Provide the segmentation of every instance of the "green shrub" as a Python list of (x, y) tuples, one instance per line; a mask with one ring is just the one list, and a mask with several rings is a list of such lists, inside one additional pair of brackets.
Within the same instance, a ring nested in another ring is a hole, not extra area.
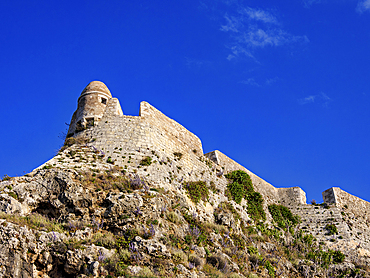
[(198, 181), (196, 182), (188, 182), (185, 186), (188, 195), (191, 200), (196, 204), (202, 199), (203, 201), (207, 201), (209, 197), (209, 192), (206, 183), (203, 181)]
[(225, 175), (225, 177), (233, 181), (227, 186), (228, 190), (235, 202), (239, 204), (243, 198), (246, 198), (247, 194), (250, 193), (254, 192), (253, 186), (250, 177), (246, 172), (239, 170), (231, 172)]
[(241, 278), (241, 276), (237, 273), (232, 273), (227, 277), (230, 278)]
[(335, 263), (341, 263), (345, 260), (345, 255), (340, 251), (334, 251), (330, 249), (326, 252), (321, 250), (313, 252), (314, 251), (307, 253), (306, 258), (311, 260), (317, 263), (320, 263), (322, 267), (327, 268), (330, 264)]
[(108, 157), (106, 162), (112, 164), (114, 164), (114, 162), (110, 156)]
[(64, 143), (64, 146), (69, 147), (75, 144), (76, 143), (76, 139), (73, 137), (69, 137), (68, 139), (67, 137)]
[(228, 184), (227, 189), (227, 195), (233, 199), (236, 203), (240, 204), (240, 203), (244, 197), (247, 201), (247, 211), (250, 217), (255, 221), (266, 220), (266, 216), (262, 205), (264, 201), (261, 194), (254, 191), (253, 185), (249, 175), (245, 172), (240, 170), (236, 170), (225, 175), (225, 177), (231, 180), (232, 182)]
[(15, 193), (11, 191), (7, 193), (8, 195), (15, 199), (18, 199), (18, 195)]
[(248, 246), (247, 248), (249, 255), (256, 254), (258, 254), (258, 249), (256, 247), (252, 246)]
[(325, 227), (325, 228), (327, 231), (326, 235), (333, 235), (338, 233), (338, 232), (337, 228), (335, 224), (327, 224)]
[(246, 193), (244, 189), (244, 185), (242, 184), (237, 183), (235, 182), (231, 182), (227, 187), (232, 196), (233, 200), (237, 203), (240, 204), (242, 200), (246, 195)]
[(46, 229), (47, 232), (53, 231), (61, 233), (65, 231), (64, 230), (62, 224), (58, 223), (55, 221), (49, 218), (38, 213), (33, 213), (28, 216), (21, 216), (17, 214), (8, 214), (1, 212), (0, 213), (0, 218), (5, 219), (10, 222), (14, 223), (20, 226), (24, 226), (25, 225), (33, 229), (39, 230), (40, 229)]
[(345, 257), (345, 256), (342, 252), (338, 250), (339, 251), (334, 251), (333, 254), (333, 259), (334, 263), (342, 263), (344, 261)]
[(248, 206), (247, 204), (247, 211), (248, 213), (255, 222), (261, 220), (266, 220), (266, 215), (262, 205), (264, 200), (261, 194), (257, 192), (253, 192), (247, 195)]
[(141, 160), (140, 165), (144, 166), (148, 166), (152, 164), (152, 158), (148, 156), (146, 157)]
[(142, 270), (141, 269), (139, 273), (140, 277), (150, 278), (148, 277), (155, 277), (151, 270), (147, 267), (145, 265)]
[(286, 207), (282, 205), (279, 205), (273, 204), (268, 206), (269, 211), (274, 220), (278, 225), (281, 229), (287, 230), (287, 226), (293, 227), (297, 225), (299, 222), (299, 217), (292, 214), (290, 210)]
[(126, 263), (128, 263), (130, 260), (131, 256), (131, 252), (127, 249), (122, 249), (120, 250), (119, 250), (118, 254), (120, 261), (122, 261)]
[(316, 240), (314, 236), (312, 234), (308, 234), (303, 237), (303, 241), (310, 246), (311, 246), (314, 240)]
[(275, 277), (275, 270), (271, 263), (268, 261), (267, 262), (266, 260), (265, 267), (268, 271), (268, 273), (270, 276), (271, 277)]

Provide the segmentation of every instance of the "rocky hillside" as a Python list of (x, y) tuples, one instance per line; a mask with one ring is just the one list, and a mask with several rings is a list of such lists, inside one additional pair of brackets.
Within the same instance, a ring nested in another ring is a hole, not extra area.
[[(4, 177), (0, 183), (0, 277), (235, 277), (370, 277), (369, 251), (361, 246), (350, 246), (349, 231), (336, 225), (335, 219), (344, 216), (350, 222), (350, 215), (326, 204), (286, 208), (280, 204), (271, 203), (245, 171), (227, 171), (202, 155), (199, 160), (203, 166), (198, 166), (196, 171), (189, 172), (182, 162), (182, 154), (177, 152), (170, 156), (148, 149), (140, 149), (127, 153), (117, 148), (114, 155), (95, 148), (92, 141), (69, 139), (59, 153), (51, 160), (23, 177)], [(368, 239), (362, 235), (356, 235), (365, 243)], [(119, 157), (121, 166), (116, 166), (115, 160)]]

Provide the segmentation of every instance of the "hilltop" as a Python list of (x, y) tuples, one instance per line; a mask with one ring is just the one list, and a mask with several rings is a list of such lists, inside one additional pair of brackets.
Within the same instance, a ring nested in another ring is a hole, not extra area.
[(78, 106), (72, 118), (64, 145), (55, 157), (23, 177), (4, 177), (0, 184), (0, 236), (0, 277), (240, 277), (369, 277), (370, 247), (368, 228), (370, 204), (337, 188), (327, 189), (323, 194), (324, 204), (306, 204), (305, 193), (299, 187), (277, 188), (262, 179), (218, 150), (204, 154), (201, 139), (145, 101), (141, 103), (139, 116), (124, 115), (119, 102), (102, 82), (93, 81), (83, 90), (78, 100)]

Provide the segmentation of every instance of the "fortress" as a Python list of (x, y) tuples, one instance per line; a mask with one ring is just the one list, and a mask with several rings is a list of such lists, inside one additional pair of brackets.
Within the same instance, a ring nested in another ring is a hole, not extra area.
[[(2, 240), (0, 244), (0, 277), (110, 277), (123, 277), (121, 273), (136, 274), (144, 267), (167, 278), (174, 273), (176, 277), (209, 277), (221, 272), (223, 277), (250, 277), (249, 273), (258, 273), (258, 277), (353, 277), (359, 273), (370, 273), (370, 203), (334, 187), (323, 192), (324, 204), (307, 204), (305, 192), (298, 187), (276, 188), (218, 150), (204, 154), (201, 140), (187, 129), (146, 102), (141, 102), (139, 116), (124, 115), (119, 102), (102, 82), (93, 81), (83, 90), (72, 118), (64, 145), (54, 157), (23, 177), (7, 177), (0, 181), (0, 232)], [(241, 169), (249, 174), (254, 188), (259, 194), (251, 193), (237, 201), (233, 188), (225, 174)], [(253, 258), (255, 254), (270, 264), (257, 264)], [(290, 212), (301, 219), (293, 226)], [(285, 222), (277, 220), (278, 210)], [(260, 218), (255, 218), (262, 210), (266, 213)], [(237, 276), (228, 273), (243, 273)], [(126, 260), (121, 254), (128, 254)], [(249, 252), (250, 247), (257, 251)]]
[[(249, 174), (253, 183), (255, 190), (262, 194), (265, 201), (264, 205), (267, 212), (267, 205), (276, 203), (284, 205), (300, 216), (307, 229), (320, 239), (329, 241), (324, 228), (328, 220), (337, 225), (340, 237), (350, 242), (354, 236), (370, 248), (368, 231), (370, 223), (370, 203), (352, 195), (336, 187), (331, 188), (323, 192), (324, 203), (329, 204), (329, 209), (306, 204), (306, 193), (300, 187), (284, 188), (277, 188), (262, 179), (218, 150), (203, 154), (202, 141), (187, 129), (146, 102), (141, 102), (139, 116), (124, 115), (118, 99), (113, 97), (107, 87), (101, 82), (93, 80), (82, 92), (78, 100), (78, 106), (73, 115), (68, 132), (67, 137), (86, 138), (90, 140), (89, 146), (104, 153), (106, 159), (114, 165), (125, 168), (128, 173), (136, 173), (150, 181), (164, 187), (168, 185), (181, 187), (182, 178), (195, 181), (201, 179), (214, 183), (221, 192), (227, 185), (226, 179), (215, 178), (233, 170), (243, 170)], [(157, 163), (155, 167), (141, 168), (140, 161), (147, 156), (152, 157)], [(210, 203), (219, 204), (225, 197), (218, 197)], [(213, 208), (209, 206), (209, 213), (212, 214)], [(86, 167), (77, 163), (75, 167)], [(242, 211), (243, 202), (240, 211)]]
[(153, 151), (171, 156), (175, 153), (182, 153), (181, 167), (189, 172), (201, 170), (200, 162), (202, 158), (211, 160), (225, 172), (239, 169), (249, 173), (258, 191), (271, 203), (280, 202), (286, 204), (306, 204), (306, 195), (299, 187), (289, 188), (276, 188), (260, 178), (224, 154), (217, 150), (204, 154), (201, 140), (177, 122), (169, 118), (147, 102), (141, 102), (139, 116), (132, 116), (124, 115), (118, 99), (113, 97), (104, 83), (97, 81), (93, 81), (83, 90), (78, 100), (78, 106), (72, 117), (67, 137), (86, 137), (94, 139), (94, 147), (108, 153), (115, 165), (123, 166), (116, 150), (120, 149), (127, 152), (138, 151), (142, 155), (138, 158), (147, 156), (147, 150)]
[[(306, 204), (306, 193), (298, 187), (288, 188), (276, 188), (260, 178), (224, 154), (217, 150), (204, 154), (201, 140), (181, 125), (168, 117), (151, 105), (144, 101), (140, 103), (139, 116), (124, 115), (118, 99), (113, 97), (106, 85), (99, 81), (93, 81), (87, 85), (78, 99), (78, 106), (72, 117), (68, 132), (66, 137), (75, 137), (86, 136), (94, 139), (94, 148), (103, 149), (111, 154), (111, 159), (115, 161), (117, 165), (122, 165), (116, 152), (117, 148), (129, 151), (136, 150), (142, 153), (142, 157), (146, 155), (146, 150), (152, 150), (161, 153), (165, 153), (169, 156), (180, 152), (183, 156), (182, 162), (187, 170), (192, 171), (199, 162), (199, 158), (206, 157), (221, 167), (223, 172), (240, 169), (249, 173), (257, 190), (272, 202), (278, 202), (290, 206), (296, 204)], [(334, 187), (323, 192), (323, 199), (325, 203), (333, 203), (341, 207), (347, 206), (356, 210), (359, 206), (370, 212), (370, 203)]]

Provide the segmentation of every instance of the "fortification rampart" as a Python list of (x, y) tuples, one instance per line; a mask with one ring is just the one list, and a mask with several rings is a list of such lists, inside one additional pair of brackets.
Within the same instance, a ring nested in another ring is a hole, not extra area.
[[(178, 123), (165, 115), (147, 102), (141, 102), (139, 116), (128, 116), (123, 113), (118, 99), (111, 96), (108, 89), (102, 82), (92, 82), (85, 89), (78, 100), (78, 107), (73, 116), (68, 134), (69, 136), (90, 138), (94, 147), (103, 151), (106, 156), (118, 166), (125, 166), (126, 156), (133, 157), (138, 161), (149, 154), (157, 154), (159, 162), (165, 162), (176, 158), (175, 152), (181, 154), (181, 168), (188, 172), (190, 177), (192, 172), (205, 172), (204, 163), (206, 157), (215, 163), (224, 172), (235, 170), (242, 170), (248, 172), (256, 190), (261, 193), (268, 204), (279, 202), (288, 206), (296, 204), (306, 204), (305, 193), (299, 188), (276, 188), (219, 151), (209, 152), (204, 158), (201, 140), (195, 135)], [(212, 171), (216, 171), (216, 169), (210, 165)]]
[(333, 203), (339, 208), (346, 208), (346, 210), (352, 213), (357, 217), (363, 218), (370, 222), (370, 203), (360, 198), (350, 194), (344, 191), (338, 187), (332, 187), (322, 193), (323, 201), (327, 203)]
[(195, 135), (187, 130), (187, 129), (172, 119), (171, 119), (155, 108), (147, 102), (141, 102), (140, 107), (140, 116), (143, 117), (148, 124), (153, 127), (156, 127), (162, 131), (163, 136), (167, 137), (169, 140), (175, 144), (177, 148), (179, 148), (188, 154), (192, 152), (203, 156), (203, 152), (201, 140)]
[(279, 202), (284, 205), (291, 206), (297, 204), (306, 204), (306, 195), (303, 190), (298, 187), (290, 188), (276, 188), (247, 169), (224, 154), (217, 150), (205, 154), (205, 156), (224, 168), (225, 172), (237, 170), (241, 170), (247, 172), (250, 176), (253, 184), (257, 191), (261, 193), (264, 197), (268, 204)]

